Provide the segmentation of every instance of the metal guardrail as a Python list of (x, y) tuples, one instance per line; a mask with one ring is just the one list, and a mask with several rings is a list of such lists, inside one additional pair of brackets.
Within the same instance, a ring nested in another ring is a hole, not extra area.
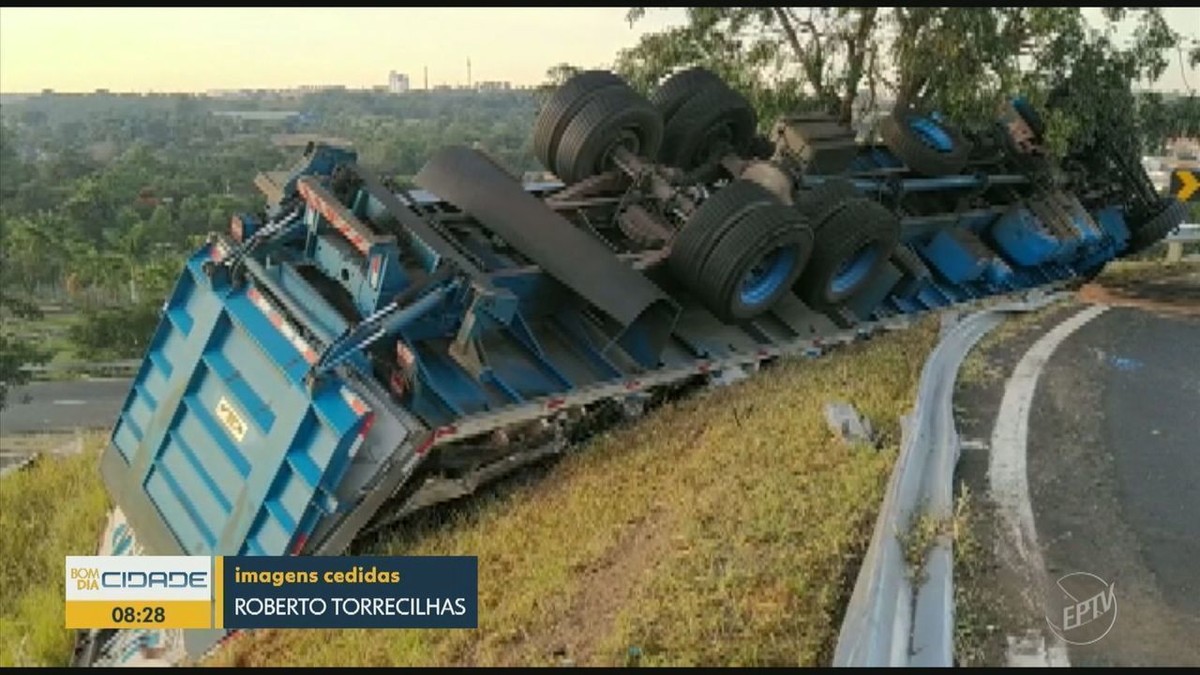
[(1191, 243), (1200, 242), (1200, 224), (1194, 223), (1182, 223), (1163, 240), (1167, 243), (1166, 259), (1167, 263), (1179, 262), (1184, 259), (1183, 250), (1184, 243)]
[(1200, 223), (1182, 223), (1166, 237), (1164, 241), (1185, 243), (1192, 242), (1200, 242)]
[(953, 479), (960, 449), (953, 415), (952, 398), (959, 367), (973, 345), (1010, 313), (1037, 310), (1065, 296), (1059, 293), (1033, 296), (973, 313), (947, 330), (923, 367), (916, 404), (905, 423), (901, 449), (840, 631), (832, 665), (840, 667), (914, 666), (945, 667), (953, 666), (954, 602), (952, 571), (952, 543), (947, 535), (940, 536), (926, 555), (918, 574), (908, 566), (902, 541), (919, 517), (926, 516), (945, 522), (953, 516)]

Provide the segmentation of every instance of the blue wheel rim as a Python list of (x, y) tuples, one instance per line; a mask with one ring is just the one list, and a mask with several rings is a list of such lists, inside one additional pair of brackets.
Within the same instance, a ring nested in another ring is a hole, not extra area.
[(879, 256), (879, 248), (871, 244), (867, 244), (859, 249), (855, 254), (846, 258), (835, 273), (830, 284), (831, 295), (840, 295), (851, 291), (865, 279)]
[(754, 307), (770, 300), (787, 281), (794, 269), (798, 258), (795, 246), (785, 246), (773, 250), (762, 258), (743, 278), (740, 287), (740, 302), (747, 306)]
[(948, 153), (954, 149), (954, 143), (949, 134), (936, 122), (926, 117), (914, 117), (909, 122), (910, 128), (915, 131), (918, 138), (926, 145), (939, 152)]

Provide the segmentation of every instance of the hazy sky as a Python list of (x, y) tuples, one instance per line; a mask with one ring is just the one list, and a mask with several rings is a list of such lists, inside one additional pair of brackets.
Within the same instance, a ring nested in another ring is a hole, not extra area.
[[(422, 87), (422, 68), (429, 66), (429, 85), (467, 83), (466, 58), (471, 60), (473, 81), (508, 80), (516, 84), (540, 84), (548, 67), (561, 61), (591, 67), (610, 64), (619, 49), (633, 45), (641, 35), (681, 21), (682, 9), (653, 10), (632, 28), (624, 19), (625, 8), (403, 9), (359, 8), (299, 8), (247, 9), (1, 8), (0, 13), (0, 92), (27, 92), (50, 88), (61, 91), (90, 91), (100, 87), (116, 91), (202, 91), (207, 89), (255, 87), (280, 88), (306, 84), (343, 84), (354, 87), (386, 84), (389, 69), (408, 73), (414, 87)], [(1163, 10), (1175, 29), (1200, 39), (1200, 8), (1171, 8)], [(1173, 90), (1185, 86), (1178, 63), (1175, 59), (1158, 86)], [(1200, 87), (1200, 72), (1192, 70), (1185, 75), (1191, 87)]]

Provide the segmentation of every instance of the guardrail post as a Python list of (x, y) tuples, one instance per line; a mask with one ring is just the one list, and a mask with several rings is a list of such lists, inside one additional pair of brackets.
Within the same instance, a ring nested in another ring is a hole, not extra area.
[(1179, 262), (1182, 260), (1183, 252), (1183, 243), (1179, 241), (1170, 241), (1168, 243), (1166, 255), (1166, 262), (1169, 263)]

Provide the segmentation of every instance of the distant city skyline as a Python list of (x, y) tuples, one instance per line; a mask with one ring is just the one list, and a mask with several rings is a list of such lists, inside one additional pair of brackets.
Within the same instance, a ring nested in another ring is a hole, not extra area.
[[(509, 81), (514, 87), (540, 85), (549, 67), (564, 62), (583, 67), (610, 67), (620, 49), (635, 45), (641, 36), (684, 21), (684, 8), (652, 9), (632, 27), (625, 20), (627, 7), (578, 8), (435, 9), (353, 8), (0, 8), (0, 93), (30, 93), (48, 89), (64, 92), (205, 92), (210, 90), (287, 89), (308, 85), (341, 85), (351, 88), (388, 87), (392, 71), (407, 76), (409, 89), (424, 89), (426, 67), (429, 86)], [(1177, 91), (1200, 87), (1200, 70), (1182, 69), (1174, 54), (1167, 71), (1154, 88)], [(1174, 29), (1193, 39), (1200, 39), (1200, 8), (1164, 8), (1164, 14)], [(1099, 9), (1084, 9), (1090, 18), (1099, 17)]]

